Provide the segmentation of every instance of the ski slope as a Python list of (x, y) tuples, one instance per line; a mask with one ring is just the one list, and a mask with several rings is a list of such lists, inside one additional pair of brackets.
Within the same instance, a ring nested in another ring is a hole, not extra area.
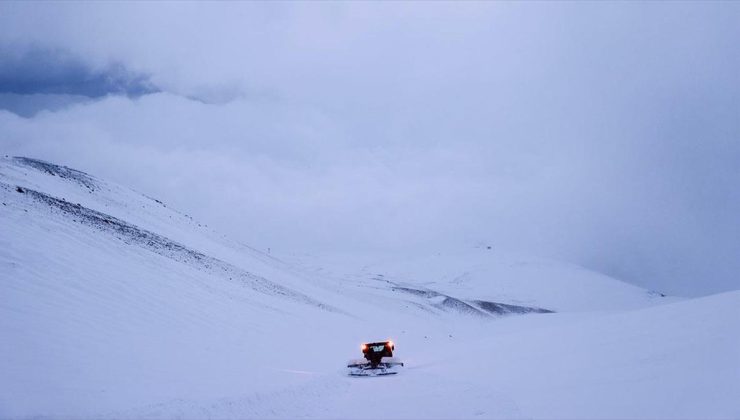
[[(573, 265), (481, 249), (413, 258), (349, 256), (268, 255), (230, 239), (153, 198), (69, 168), (31, 159), (7, 158), (0, 160), (0, 418), (50, 417), (55, 418), (560, 418), (740, 418), (740, 291), (691, 300), (664, 297)], [(381, 378), (348, 378), (342, 364), (358, 355), (361, 341), (392, 338), (407, 366), (400, 375)]]

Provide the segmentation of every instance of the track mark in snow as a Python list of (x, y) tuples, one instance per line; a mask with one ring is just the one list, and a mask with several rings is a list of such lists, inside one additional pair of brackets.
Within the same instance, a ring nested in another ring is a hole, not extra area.
[(117, 419), (182, 419), (205, 418), (281, 418), (316, 417), (321, 418), (338, 417), (332, 409), (350, 387), (349, 383), (332, 378), (322, 377), (300, 385), (269, 391), (233, 397), (227, 397), (214, 400), (194, 400), (178, 399), (128, 410), (105, 414), (95, 417)]
[(274, 369), (281, 372), (297, 374), (306, 375), (324, 375), (324, 373), (308, 371), (299, 370), (285, 369)]

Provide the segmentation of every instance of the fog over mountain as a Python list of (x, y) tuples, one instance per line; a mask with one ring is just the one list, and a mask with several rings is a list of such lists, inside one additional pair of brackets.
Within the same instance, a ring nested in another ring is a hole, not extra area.
[(573, 262), (644, 287), (678, 295), (698, 296), (740, 288), (740, 45), (740, 2), (570, 3), (106, 3), (36, 3), (0, 2), (0, 153), (33, 157), (94, 173), (160, 199), (257, 248), (299, 252), (427, 254), (483, 244), (506, 251), (523, 252)]

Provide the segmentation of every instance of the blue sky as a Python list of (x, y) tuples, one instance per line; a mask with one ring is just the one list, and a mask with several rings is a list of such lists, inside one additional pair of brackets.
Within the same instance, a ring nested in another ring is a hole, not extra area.
[(290, 250), (419, 253), (466, 247), (482, 241), (503, 249), (573, 261), (644, 286), (678, 294), (697, 295), (740, 288), (740, 251), (740, 73), (740, 4), (731, 2), (453, 3), (32, 3), (0, 3), (0, 141), (4, 154), (25, 155), (51, 160), (98, 174), (159, 198), (256, 247)]

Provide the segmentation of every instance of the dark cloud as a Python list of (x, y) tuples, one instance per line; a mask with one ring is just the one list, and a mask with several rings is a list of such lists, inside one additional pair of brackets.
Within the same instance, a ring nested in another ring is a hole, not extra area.
[(6, 109), (23, 116), (30, 116), (43, 109), (57, 110), (70, 104), (111, 95), (124, 95), (130, 98), (161, 91), (150, 81), (149, 75), (130, 71), (123, 63), (114, 62), (99, 68), (88, 63), (79, 57), (65, 50), (37, 47), (25, 47), (21, 48), (3, 47), (0, 51), (0, 109)]
[(111, 63), (102, 68), (95, 68), (78, 57), (64, 50), (34, 47), (14, 50), (9, 48), (0, 49), (0, 93), (8, 93), (25, 95), (36, 94), (55, 94), (76, 95), (96, 98), (111, 94), (133, 96), (139, 96), (160, 91), (150, 81), (149, 75), (132, 72), (121, 63)]

